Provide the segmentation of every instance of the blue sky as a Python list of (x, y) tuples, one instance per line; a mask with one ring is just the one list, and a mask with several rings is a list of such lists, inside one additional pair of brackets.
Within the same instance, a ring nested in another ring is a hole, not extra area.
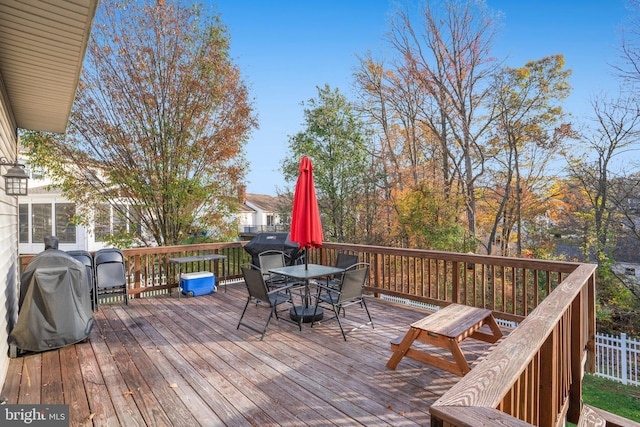
[[(375, 57), (389, 49), (384, 37), (389, 28), (389, 19), (397, 5), (407, 2), (384, 0), (221, 0), (211, 3), (219, 13), (231, 36), (231, 54), (250, 88), (260, 126), (252, 135), (246, 148), (247, 158), (250, 163), (247, 192), (276, 195), (276, 188), (284, 188), (285, 184), (279, 170), (281, 160), (286, 156), (289, 137), (304, 129), (301, 103), (317, 95), (317, 86), (330, 85), (350, 97), (352, 81), (351, 75), (358, 64), (357, 56), (371, 51)], [(505, 65), (515, 67), (524, 65), (526, 61), (558, 53), (564, 54), (567, 68), (572, 69), (572, 93), (564, 109), (580, 117), (588, 110), (589, 97), (603, 90), (610, 91), (618, 86), (608, 64), (617, 60), (618, 31), (626, 15), (625, 0), (485, 0), (489, 7), (503, 14), (502, 25), (498, 32), (493, 53), (496, 58), (505, 59)]]

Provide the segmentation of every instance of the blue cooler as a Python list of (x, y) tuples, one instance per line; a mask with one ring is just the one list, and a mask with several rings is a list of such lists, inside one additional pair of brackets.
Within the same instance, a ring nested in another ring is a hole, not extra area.
[(202, 271), (204, 272), (185, 273), (181, 274), (180, 285), (183, 294), (190, 296), (197, 296), (209, 294), (215, 292), (216, 289), (215, 284), (215, 277), (212, 272)]

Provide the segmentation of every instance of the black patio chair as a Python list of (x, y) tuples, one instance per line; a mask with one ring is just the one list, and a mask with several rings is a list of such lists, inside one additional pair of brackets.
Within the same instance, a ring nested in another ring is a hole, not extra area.
[(274, 250), (269, 250), (260, 253), (258, 256), (259, 262), (259, 266), (265, 280), (266, 285), (270, 288), (279, 287), (285, 285), (286, 278), (280, 275), (274, 274), (269, 271), (273, 268), (278, 268), (286, 266), (285, 256), (283, 252)]
[(71, 250), (66, 252), (75, 259), (82, 263), (85, 267), (86, 271), (90, 298), (91, 298), (91, 303), (92, 309), (94, 312), (97, 308), (96, 294), (94, 290), (95, 288), (95, 278), (94, 261), (93, 257), (89, 251), (83, 250)]
[[(242, 325), (256, 332), (262, 334), (260, 340), (263, 340), (266, 331), (272, 317), (275, 315), (276, 319), (279, 319), (277, 307), (282, 304), (286, 303), (290, 303), (297, 318), (303, 316), (297, 316), (296, 307), (292, 299), (291, 294), (287, 292), (290, 286), (286, 286), (270, 291), (267, 286), (261, 271), (250, 266), (244, 265), (241, 268), (248, 293), (248, 298), (238, 324), (237, 329)], [(269, 315), (262, 330), (260, 330), (247, 323), (243, 323), (243, 319), (249, 305), (252, 300), (266, 304), (270, 310)], [(301, 322), (298, 321), (299, 330), (301, 331)]]
[(284, 267), (288, 265), (286, 261), (286, 255), (283, 251), (268, 250), (259, 254), (258, 257), (260, 263), (259, 267), (263, 275), (267, 287), (271, 290), (283, 287), (286, 287), (290, 290), (295, 287), (300, 287), (305, 284), (299, 281), (295, 281), (288, 277), (276, 274), (270, 272), (270, 269)]
[[(369, 323), (374, 328), (371, 316), (366, 305), (364, 294), (364, 290), (369, 271), (369, 264), (365, 263), (358, 263), (343, 273), (339, 285), (337, 289), (318, 283), (317, 287), (318, 291), (316, 298), (316, 309), (320, 306), (331, 309), (335, 315), (325, 320), (337, 319), (343, 337), (346, 342), (346, 334), (340, 320), (340, 311), (343, 311), (343, 316), (346, 316), (345, 307), (355, 304), (359, 304), (364, 308), (369, 319)], [(313, 327), (315, 321), (313, 321), (310, 326)]]
[(95, 283), (96, 303), (96, 308), (98, 307), (100, 300), (123, 296), (125, 304), (128, 304), (127, 288), (125, 271), (124, 256), (121, 250), (116, 248), (105, 248), (99, 250), (94, 253)]
[[(359, 260), (358, 254), (349, 254), (341, 252), (337, 254), (335, 266), (346, 270), (351, 268), (357, 264)], [(327, 286), (337, 289), (339, 287), (342, 275), (334, 275), (327, 278)]]

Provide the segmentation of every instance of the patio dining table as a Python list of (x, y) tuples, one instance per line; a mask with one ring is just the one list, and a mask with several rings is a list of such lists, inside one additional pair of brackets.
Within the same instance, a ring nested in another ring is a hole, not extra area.
[(303, 281), (305, 285), (305, 289), (303, 301), (303, 305), (291, 308), (290, 313), (291, 320), (298, 322), (302, 316), (302, 322), (305, 323), (321, 320), (323, 316), (323, 311), (321, 307), (316, 307), (310, 303), (309, 286), (311, 280), (323, 277), (327, 277), (342, 273), (346, 270), (342, 268), (317, 264), (301, 264), (299, 265), (272, 268), (269, 272), (292, 278), (293, 279)]

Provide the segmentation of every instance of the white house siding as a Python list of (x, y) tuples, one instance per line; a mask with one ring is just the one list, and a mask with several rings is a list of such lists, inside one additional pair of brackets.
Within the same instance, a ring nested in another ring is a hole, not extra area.
[(238, 212), (239, 222), (239, 229), (240, 233), (246, 232), (250, 232), (252, 227), (255, 226), (255, 213), (251, 212)]
[[(2, 288), (0, 292), (0, 384), (4, 383), (9, 362), (8, 351), (8, 335), (17, 318), (18, 273), (17, 250), (17, 197), (6, 196), (4, 189), (4, 180), (0, 178), (0, 275)], [(16, 158), (17, 148), (17, 127), (10, 109), (4, 83), (0, 74), (0, 155), (12, 161)], [(6, 167), (3, 165), (1, 174), (6, 173)]]

